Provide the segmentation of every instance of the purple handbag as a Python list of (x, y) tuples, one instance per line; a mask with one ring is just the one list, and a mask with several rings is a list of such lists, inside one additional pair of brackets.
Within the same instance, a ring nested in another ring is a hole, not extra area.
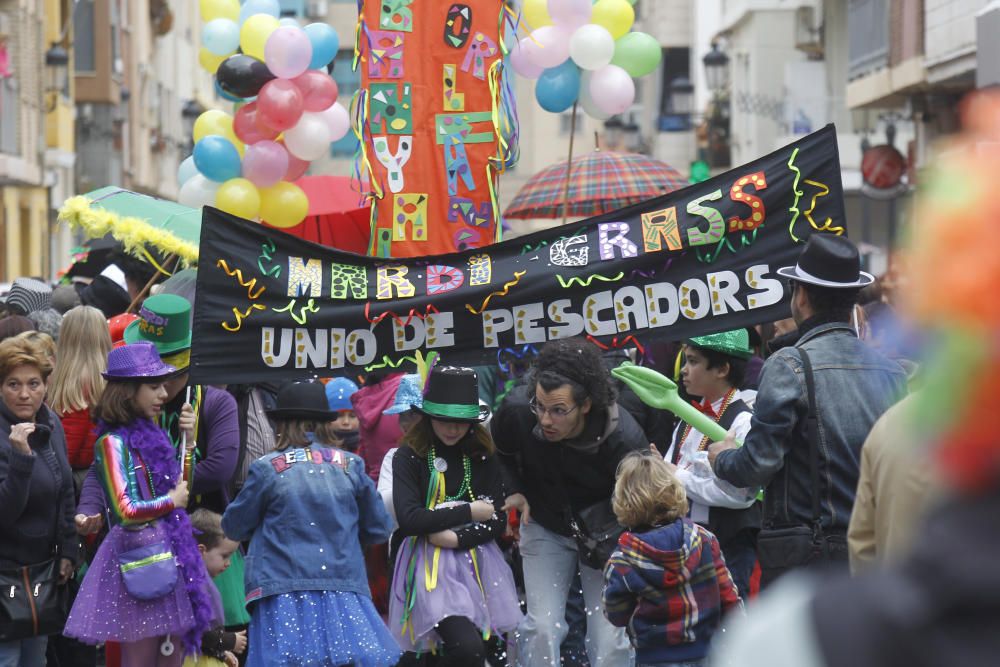
[[(164, 539), (118, 554), (119, 566), (125, 587), (130, 595), (139, 600), (154, 600), (164, 596), (174, 590), (178, 577), (178, 568), (169, 545)], [(154, 526), (150, 525), (142, 530), (151, 529), (155, 530)]]

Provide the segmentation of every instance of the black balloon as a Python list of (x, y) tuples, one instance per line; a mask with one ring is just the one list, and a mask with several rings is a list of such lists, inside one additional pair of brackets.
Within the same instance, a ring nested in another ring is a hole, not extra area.
[(219, 85), (223, 90), (231, 95), (241, 98), (247, 98), (255, 96), (266, 83), (276, 78), (264, 63), (250, 56), (243, 54), (236, 54), (229, 57), (221, 63), (217, 71), (216, 76)]

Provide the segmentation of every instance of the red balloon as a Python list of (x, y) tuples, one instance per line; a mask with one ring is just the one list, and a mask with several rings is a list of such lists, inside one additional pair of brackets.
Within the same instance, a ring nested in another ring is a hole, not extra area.
[(235, 113), (233, 121), (233, 129), (236, 135), (244, 144), (249, 145), (262, 141), (274, 139), (281, 133), (261, 123), (257, 102), (250, 102), (243, 106)]
[(304, 111), (321, 111), (326, 109), (335, 102), (338, 96), (338, 88), (336, 83), (326, 72), (315, 70), (309, 70), (292, 80), (302, 93), (304, 101), (303, 105)]
[(291, 80), (276, 79), (267, 83), (261, 88), (257, 101), (258, 121), (268, 128), (281, 132), (294, 127), (302, 115), (303, 111), (303, 95)]
[[(309, 161), (299, 159), (288, 151), (288, 167), (283, 180), (288, 181), (294, 181), (303, 176), (310, 165)], [(287, 152), (287, 148), (284, 144), (283, 140), (278, 142)]]

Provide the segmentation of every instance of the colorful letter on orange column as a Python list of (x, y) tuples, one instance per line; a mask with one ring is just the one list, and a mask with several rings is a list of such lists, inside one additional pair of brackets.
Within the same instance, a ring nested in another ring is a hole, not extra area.
[[(499, 241), (498, 187), (500, 169), (511, 164), (516, 150), (511, 79), (513, 72), (504, 72), (500, 44), (505, 12), (503, 0), (359, 0), (360, 17), (356, 43), (363, 94), (356, 118), (364, 120), (364, 150), (357, 153), (357, 169), (371, 185), (367, 195), (372, 207), (369, 254), (405, 257), (450, 253)], [(401, 144), (409, 138), (410, 151), (408, 159)], [(400, 196), (408, 197), (401, 206), (397, 201)]]

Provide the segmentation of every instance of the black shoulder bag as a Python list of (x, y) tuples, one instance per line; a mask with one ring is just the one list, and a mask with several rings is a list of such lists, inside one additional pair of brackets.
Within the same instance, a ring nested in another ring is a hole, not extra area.
[(59, 565), (61, 560), (58, 546), (60, 510), (58, 506), (55, 513), (55, 535), (56, 545), (53, 550), (53, 557), (41, 563), (0, 569), (0, 642), (7, 642), (39, 636), (57, 634), (62, 632), (70, 610), (70, 591), (68, 585), (59, 585)]
[(811, 501), (812, 511), (811, 524), (806, 526), (774, 527), (769, 521), (759, 533), (757, 547), (758, 559), (762, 572), (762, 583), (767, 584), (789, 570), (828, 560), (841, 560), (841, 554), (846, 558), (846, 542), (843, 535), (825, 535), (821, 522), (819, 490), (820, 485), (819, 464), (819, 443), (823, 442), (823, 435), (816, 406), (814, 376), (810, 358), (804, 349), (799, 347), (807, 393), (808, 411), (806, 419), (806, 429), (809, 448)]
[(613, 511), (611, 498), (597, 502), (580, 510), (575, 510), (572, 505), (561, 470), (557, 471), (570, 516), (570, 526), (578, 549), (580, 562), (589, 567), (602, 571), (616, 548), (620, 537), (625, 529), (618, 521)]

